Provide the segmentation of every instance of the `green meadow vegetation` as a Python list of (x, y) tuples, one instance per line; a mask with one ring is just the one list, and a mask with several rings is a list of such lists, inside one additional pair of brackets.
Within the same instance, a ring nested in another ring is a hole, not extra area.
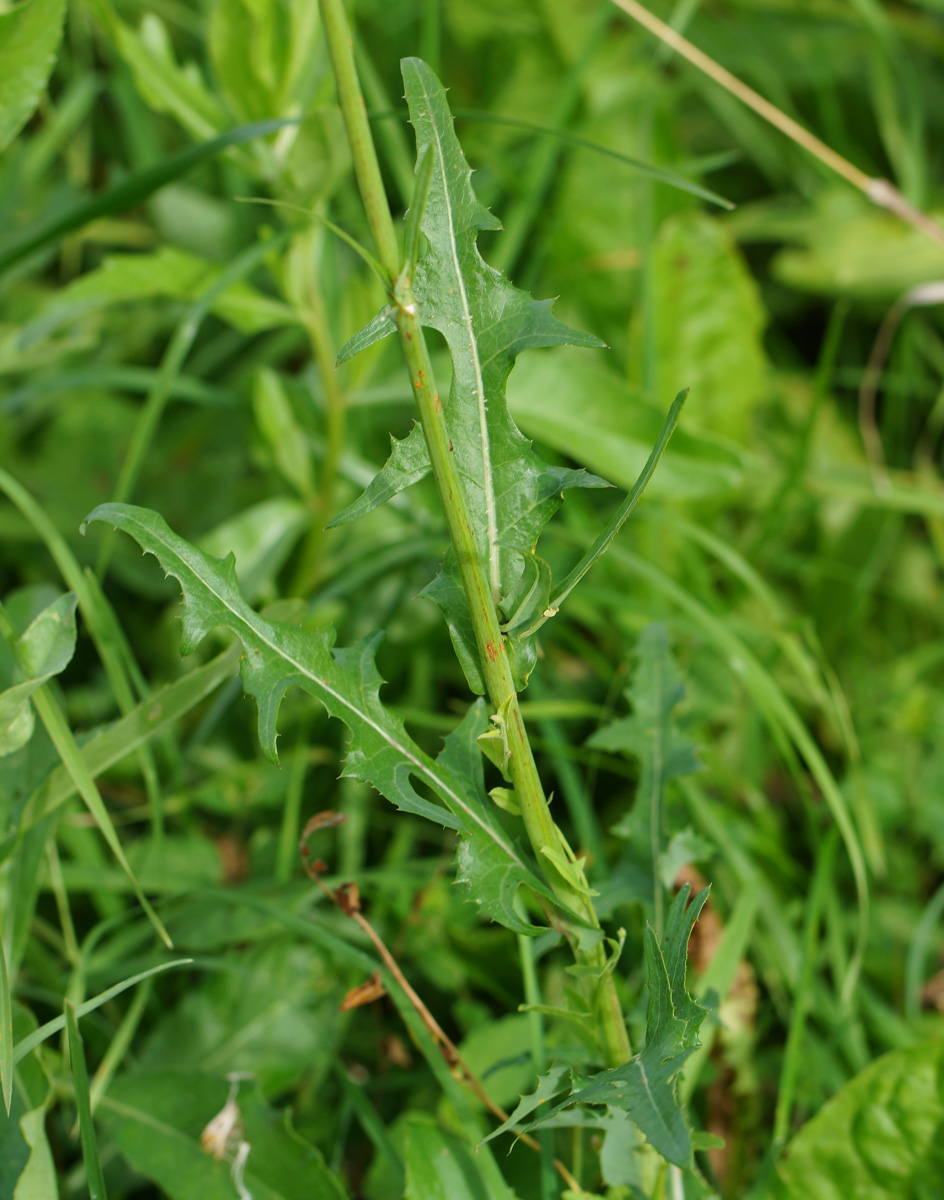
[(944, 353), (944, 9), (941, 2), (617, 0), (70, 0), (0, 2), (0, 1200), (934, 1200), (944, 1195)]

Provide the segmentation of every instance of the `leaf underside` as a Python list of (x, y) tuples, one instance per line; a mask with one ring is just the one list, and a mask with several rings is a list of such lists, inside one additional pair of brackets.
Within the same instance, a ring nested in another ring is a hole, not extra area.
[[(467, 884), (483, 914), (521, 933), (540, 932), (513, 911), (512, 900), (523, 883), (547, 903), (556, 904), (523, 848), (499, 825), (485, 794), (482, 760), (475, 739), (489, 726), (483, 703), (474, 704), (458, 728), (448, 737), (438, 759), (432, 759), (409, 737), (401, 720), (385, 709), (378, 695), (382, 682), (374, 657), (381, 635), (374, 634), (347, 648), (336, 648), (334, 628), (310, 632), (259, 616), (243, 599), (237, 583), (234, 555), (219, 560), (194, 547), (174, 533), (157, 513), (131, 505), (105, 504), (95, 509), (86, 520), (105, 522), (130, 534), (146, 552), (154, 554), (166, 573), (178, 579), (183, 592), (182, 651), (189, 654), (214, 627), (223, 626), (237, 635), (243, 647), (240, 670), (245, 691), (257, 701), (259, 739), (266, 757), (277, 762), (277, 719), (282, 697), (294, 685), (320, 700), (330, 714), (342, 720), (352, 732), (342, 773), (372, 785), (398, 807), (455, 830), (460, 836), (460, 881)], [(441, 803), (423, 797), (414, 785), (414, 781), (431, 790)]]
[[(523, 571), (522, 554), (530, 555), (567, 488), (609, 486), (585, 471), (548, 466), (512, 421), (506, 401), (506, 383), (517, 356), (527, 348), (570, 344), (594, 349), (604, 345), (597, 338), (570, 328), (551, 315), (551, 300), (538, 301), (514, 286), (481, 258), (476, 242), (479, 231), (501, 229), (498, 219), (478, 202), (470, 183), (471, 171), (457, 140), (443, 87), (431, 69), (418, 58), (406, 58), (401, 64), (410, 118), (416, 134), (417, 162), (432, 161), (431, 180), (420, 226), (428, 245), (416, 268), (414, 291), (421, 323), (439, 331), (447, 341), (453, 365), (453, 383), (444, 412), (480, 554), (487, 568), (494, 598), (508, 620), (515, 608), (507, 603)], [(442, 609), (470, 687), (479, 695), (486, 691), (472, 626), (454, 555), (449, 551), (441, 571), (424, 593)], [(362, 496), (333, 520), (335, 525), (360, 517), (424, 476), (431, 470), (422, 429), (417, 425), (404, 441), (396, 441), (388, 462)], [(516, 686), (523, 689), (536, 658), (531, 633), (524, 628), (507, 640)], [(383, 313), (345, 347), (344, 358), (393, 329)]]

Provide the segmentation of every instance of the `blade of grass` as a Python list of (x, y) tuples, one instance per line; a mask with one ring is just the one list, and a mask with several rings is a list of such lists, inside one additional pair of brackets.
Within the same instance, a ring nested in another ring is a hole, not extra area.
[[(90, 1000), (75, 1006), (74, 1011), (77, 1019), (94, 1011), (142, 981), (165, 971), (190, 964), (193, 960), (186, 958), (159, 964), (120, 982)], [(66, 1025), (66, 1015), (60, 1015), (41, 1026), (13, 1046), (13, 1063), (18, 1063), (47, 1039), (62, 1031)]]
[(89, 1095), (91, 1112), (94, 1113), (127, 1051), (144, 1014), (153, 989), (153, 977), (143, 981), (141, 985), (135, 992), (131, 1002), (117, 1030), (110, 1040), (106, 1052), (99, 1065), (91, 1082)]
[(403, 1160), (393, 1143), (381, 1116), (367, 1095), (364, 1088), (353, 1081), (344, 1065), (339, 1059), (333, 1063), (334, 1074), (340, 1085), (345, 1098), (349, 1103), (361, 1126), (378, 1155), (385, 1159), (393, 1178), (393, 1189), (396, 1195), (404, 1194), (406, 1179)]
[(944, 914), (944, 883), (936, 891), (922, 913), (908, 947), (905, 970), (905, 990), (904, 1003), (905, 1015), (912, 1020), (919, 1016), (921, 1007), (921, 992), (926, 960), (931, 939)]
[(83, 1042), (77, 1025), (75, 1005), (66, 1002), (65, 1013), (69, 1050), (69, 1054), (78, 1118), (83, 1157), (88, 1185), (90, 1200), (106, 1200), (106, 1192), (90, 1104), (89, 1084)]
[(944, 245), (944, 229), (933, 219), (910, 204), (893, 185), (886, 180), (870, 177), (723, 67), (662, 21), (635, 0), (611, 0), (615, 4), (671, 48), (829, 168), (860, 190), (875, 204), (890, 211), (937, 243)]
[(215, 156), (229, 147), (272, 133), (295, 121), (288, 119), (261, 122), (237, 128), (218, 137), (189, 147), (183, 151), (132, 175), (121, 183), (91, 199), (79, 202), (62, 214), (39, 221), (13, 234), (6, 250), (0, 246), (0, 273), (37, 251), (60, 240), (67, 234), (105, 216), (122, 213), (139, 204), (161, 188), (180, 177), (199, 164)]
[[(239, 647), (234, 645), (205, 665), (153, 693), (151, 697), (137, 706), (125, 717), (94, 737), (79, 749), (88, 774), (97, 776), (169, 727), (172, 723), (195, 707), (238, 669)], [(24, 810), (19, 827), (19, 837), (75, 795), (78, 789), (74, 778), (62, 764), (33, 793)], [(10, 841), (9, 837), (0, 846), (7, 850)]]
[[(53, 698), (49, 685), (44, 683), (31, 695), (31, 701), (64, 765), (75, 782), (77, 789), (95, 819), (100, 831), (131, 882), (139, 902), (153, 924), (155, 929), (169, 947), (171, 944), (162, 924), (141, 889), (128, 863), (110, 817), (85, 763), (67, 721)], [(14, 641), (17, 633), (2, 603), (0, 603), (0, 634)]]
[(658, 167), (571, 132), (523, 119), (469, 109), (455, 108), (452, 114), (457, 118), (477, 120), (516, 127), (572, 145), (616, 160), (650, 178), (676, 188), (729, 211), (735, 208), (734, 204), (718, 194), (670, 170)]
[[(548, 1070), (544, 1014), (540, 1009), (543, 1002), (537, 973), (534, 942), (531, 938), (518, 934), (517, 940), (531, 1040), (531, 1057), (536, 1076), (541, 1078)], [(553, 1134), (548, 1128), (536, 1132), (541, 1154), (540, 1186), (542, 1200), (555, 1200), (558, 1194), (557, 1179), (554, 1167)], [(520, 900), (516, 897), (515, 904), (523, 920), (526, 914)]]
[(689, 390), (684, 388), (675, 398), (655, 444), (633, 487), (610, 521), (578, 564), (555, 589), (551, 601), (551, 608), (557, 610), (573, 589), (606, 551), (638, 503), (677, 424)]
[(0, 936), (0, 1088), (2, 1092), (4, 1108), (8, 1118), (10, 1114), (12, 1098), (13, 1072), (12, 1040), (13, 1036), (12, 1023), (12, 1001), (6, 957), (2, 936)]
[[(492, 260), (493, 265), (505, 274), (511, 275), (530, 231), (552, 182), (562, 152), (563, 138), (543, 138), (534, 146), (524, 169), (521, 193), (504, 220), (505, 234), (497, 244)], [(558, 89), (556, 104), (552, 119), (552, 127), (565, 132), (577, 109), (581, 96), (582, 78), (609, 22), (609, 11), (601, 5), (582, 51), (567, 72)]]
[(801, 1063), (801, 1057), (806, 1020), (811, 1007), (813, 980), (819, 953), (820, 928), (827, 891), (832, 881), (833, 865), (838, 838), (835, 826), (820, 842), (816, 865), (807, 903), (803, 943), (803, 964), (790, 1015), (788, 1036), (781, 1071), (774, 1121), (773, 1146), (776, 1152), (785, 1143), (789, 1133), (790, 1120)]
[[(173, 387), (199, 331), (215, 299), (233, 284), (253, 271), (265, 257), (281, 248), (293, 234), (287, 231), (269, 240), (255, 243), (237, 256), (189, 309), (177, 327), (162, 359), (157, 379), (142, 408), (114, 488), (113, 502), (124, 503), (131, 497)], [(107, 530), (101, 543), (96, 573), (101, 581), (106, 573), (113, 545), (113, 530)]]
[[(568, 744), (554, 715), (553, 700), (542, 704), (543, 688), (536, 671), (528, 685), (535, 700), (521, 705), (523, 716), (535, 720), (544, 741), (572, 823), (577, 835), (577, 853), (588, 853), (588, 873), (591, 878), (605, 869), (603, 841), (596, 813), (580, 776), (566, 752)], [(589, 716), (598, 720), (601, 712), (595, 705), (590, 712), (576, 712), (576, 716)]]
[(93, 778), (82, 756), (81, 751), (64, 716), (52, 696), (46, 684), (32, 695), (32, 701), (64, 765), (105, 840), (131, 884), (138, 900), (158, 934), (169, 948), (172, 944), (162, 923), (141, 889), (126, 857), (116, 831)]
[[(721, 941), (705, 971), (698, 981), (696, 995), (703, 999), (709, 991), (714, 990), (722, 1003), (731, 989), (739, 964), (745, 959), (761, 898), (760, 889), (748, 888), (741, 892), (726, 923)], [(708, 1062), (719, 1025), (713, 1023), (703, 1027), (700, 1033), (701, 1044), (685, 1065), (681, 1083), (681, 1094), (686, 1103), (691, 1099), (703, 1068)]]

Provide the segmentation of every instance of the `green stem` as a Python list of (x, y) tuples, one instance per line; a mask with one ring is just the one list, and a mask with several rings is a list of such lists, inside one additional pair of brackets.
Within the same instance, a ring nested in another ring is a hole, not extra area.
[(334, 73), (339, 102), (350, 146), (355, 173), (379, 260), (392, 280), (400, 270), (399, 248), (367, 116), (366, 107), (354, 58), (352, 38), (342, 0), (321, 0), (320, 8)]
[[(383, 185), (353, 57), (351, 39), (342, 0), (321, 0), (321, 10), (356, 174), (378, 256), (389, 276), (401, 345), (411, 379), (433, 471), (470, 611), (489, 699), (505, 723), (510, 772), (530, 842), (558, 901), (594, 930), (600, 929), (582, 870), (552, 818), (524, 724), (489, 582), (476, 542), (424, 336), (409, 278), (402, 268), (393, 222)], [(590, 949), (576, 952), (579, 962), (602, 971), (593, 999), (602, 1048), (610, 1065), (622, 1065), (632, 1054), (612, 972), (602, 972), (606, 953), (601, 939)], [(568, 877), (557, 870), (550, 855), (569, 859), (573, 868)]]

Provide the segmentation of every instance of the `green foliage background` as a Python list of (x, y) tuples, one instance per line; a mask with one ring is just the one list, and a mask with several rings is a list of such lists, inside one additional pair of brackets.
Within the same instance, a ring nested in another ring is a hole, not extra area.
[[(311, 631), (333, 624), (344, 647), (381, 629), (382, 700), (432, 760), (472, 699), (439, 612), (421, 592), (440, 568), (448, 541), (428, 479), (352, 525), (323, 528), (361, 493), (414, 418), (409, 384), (390, 340), (334, 368), (339, 350), (385, 303), (381, 284), (326, 219), (369, 246), (316, 9), (308, 0), (32, 1), (0, 10), (0, 592), (6, 611), (0, 642), (0, 1075), (11, 1116), (0, 1111), (0, 1197), (149, 1196), (237, 1196), (232, 1152), (216, 1161), (199, 1142), (238, 1074), (248, 1189), (255, 1197), (545, 1197), (559, 1193), (545, 1154), (473, 1146), (497, 1125), (458, 1085), (399, 996), (341, 1014), (339, 1001), (379, 965), (369, 941), (304, 878), (295, 848), (306, 818), (331, 808), (348, 820), (316, 842), (332, 882), (356, 878), (370, 919), (496, 1103), (511, 1111), (538, 1075), (515, 934), (487, 921), (455, 880), (456, 833), (395, 809), (353, 771), (339, 779), (347, 734), (297, 688), (282, 702), (278, 768), (263, 756), (223, 629), (182, 661), (179, 590), (126, 536), (81, 521), (98, 504), (122, 500), (158, 510), (177, 534), (211, 556), (235, 553), (240, 591), (253, 608)], [(934, 302), (903, 309), (872, 411), (859, 395), (880, 324), (907, 290), (944, 280), (944, 250), (857, 193), (601, 0), (357, 0), (356, 49), (393, 207), (403, 213), (413, 192), (413, 140), (401, 101), (400, 57), (420, 54), (444, 80), (477, 195), (505, 227), (478, 237), (485, 259), (609, 349), (554, 347), (524, 354), (507, 383), (511, 415), (554, 468), (583, 468), (624, 490), (632, 486), (681, 387), (691, 396), (644, 499), (616, 543), (539, 634), (540, 654), (522, 701), (556, 817), (587, 861), (600, 915), (628, 933), (618, 970), (635, 1048), (647, 1032), (646, 921), (654, 921), (652, 874), (713, 885), (690, 952), (689, 989), (713, 1009), (682, 1076), (694, 1123), (726, 1142), (697, 1156), (711, 1188), (727, 1197), (883, 1197), (942, 1195), (944, 871), (943, 329)], [(870, 175), (891, 178), (915, 207), (944, 212), (944, 11), (939, 4), (729, 2), (653, 9)], [(672, 1176), (636, 1174), (634, 1128), (612, 1111), (544, 1137), (591, 1195), (661, 1196)], [(574, 488), (540, 545), (557, 578), (565, 576), (619, 505), (621, 491)], [(633, 799), (653, 786), (640, 722), (660, 722), (668, 748), (659, 860)], [(549, 1008), (565, 1002), (569, 959), (551, 935), (533, 944), (541, 993)], [(572, 1048), (574, 1029), (549, 1015), (541, 1038), (548, 1062)], [(671, 643), (675, 666), (667, 694), (652, 679)], [(633, 166), (641, 162), (686, 177), (685, 191)], [(451, 372), (443, 341), (432, 343), (442, 387)], [(175, 943), (168, 952), (135, 891)]]

